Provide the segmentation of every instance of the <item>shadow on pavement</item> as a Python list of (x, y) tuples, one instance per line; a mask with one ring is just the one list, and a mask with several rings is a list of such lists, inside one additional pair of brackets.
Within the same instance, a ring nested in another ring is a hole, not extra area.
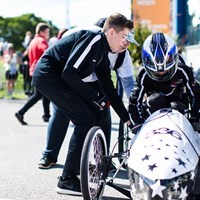
[(61, 168), (61, 169), (65, 166), (62, 164), (57, 164), (52, 167), (53, 168), (57, 168), (55, 169)]

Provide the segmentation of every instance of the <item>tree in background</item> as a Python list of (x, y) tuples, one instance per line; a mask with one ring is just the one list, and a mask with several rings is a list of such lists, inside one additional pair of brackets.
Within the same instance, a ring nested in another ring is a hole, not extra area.
[(4, 38), (6, 42), (7, 41), (14, 44), (16, 50), (23, 50), (22, 43), (24, 39), (24, 36), (27, 31), (32, 31), (30, 32), (35, 33), (35, 29), (36, 25), (40, 22), (44, 22), (50, 25), (51, 33), (51, 35), (55, 35), (58, 31), (58, 28), (55, 26), (49, 21), (43, 20), (42, 18), (38, 17), (37, 17), (33, 14), (25, 14), (20, 16), (9, 18), (2, 18), (4, 17), (0, 16), (0, 38)]
[(136, 40), (139, 44), (139, 46), (138, 46), (134, 44), (130, 44), (129, 48), (134, 66), (139, 67), (141, 64), (142, 63), (141, 58), (142, 46), (145, 39), (151, 34), (152, 34), (150, 30), (146, 27), (143, 27), (139, 24), (135, 29), (135, 38)]

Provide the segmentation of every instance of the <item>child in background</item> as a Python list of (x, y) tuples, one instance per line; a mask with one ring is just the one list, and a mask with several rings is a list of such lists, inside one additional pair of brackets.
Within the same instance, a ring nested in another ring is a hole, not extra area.
[(13, 98), (13, 93), (15, 85), (16, 79), (17, 81), (18, 73), (18, 64), (20, 64), (20, 59), (15, 52), (14, 47), (12, 43), (8, 43), (7, 48), (4, 53), (4, 58), (3, 56), (5, 71), (6, 84), (7, 94), (8, 98)]

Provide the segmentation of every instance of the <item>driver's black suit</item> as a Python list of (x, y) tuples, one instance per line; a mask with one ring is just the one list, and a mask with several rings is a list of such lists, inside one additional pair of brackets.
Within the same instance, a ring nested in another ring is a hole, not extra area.
[(190, 103), (191, 109), (191, 115), (190, 120), (193, 122), (199, 120), (200, 98), (200, 86), (194, 78), (192, 68), (185, 65), (179, 62), (177, 70), (174, 76), (169, 80), (165, 82), (160, 82), (156, 81), (149, 77), (147, 73), (144, 68), (140, 69), (136, 78), (135, 85), (130, 96), (129, 111), (133, 120), (135, 124), (139, 124), (143, 122), (149, 115), (151, 113), (161, 108), (166, 107), (170, 107), (172, 104), (172, 102), (179, 102), (178, 107), (183, 109), (184, 105), (188, 108)]

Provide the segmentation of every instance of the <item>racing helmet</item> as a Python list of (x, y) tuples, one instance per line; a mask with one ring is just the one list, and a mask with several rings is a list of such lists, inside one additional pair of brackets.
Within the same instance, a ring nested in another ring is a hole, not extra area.
[(167, 35), (163, 33), (155, 33), (147, 37), (143, 44), (142, 51), (142, 64), (150, 78), (151, 78), (156, 81), (160, 82), (164, 82), (171, 79), (174, 75), (176, 72), (178, 64), (178, 50), (174, 40), (170, 37)]

